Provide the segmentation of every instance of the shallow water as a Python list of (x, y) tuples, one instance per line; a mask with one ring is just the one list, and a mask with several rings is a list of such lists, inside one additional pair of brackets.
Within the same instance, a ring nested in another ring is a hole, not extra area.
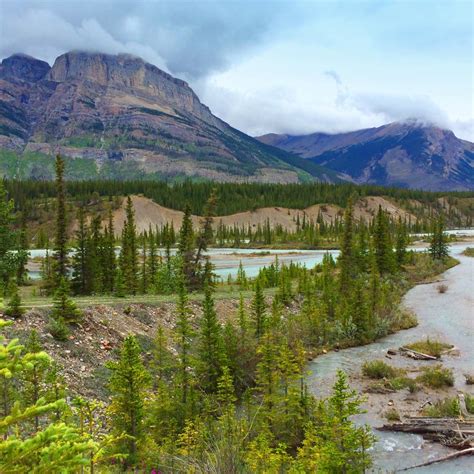
[[(417, 314), (419, 323), (417, 327), (392, 335), (366, 346), (351, 348), (329, 353), (319, 357), (309, 364), (311, 374), (308, 379), (309, 388), (317, 396), (327, 395), (330, 391), (338, 367), (349, 373), (359, 373), (362, 365), (365, 361), (384, 357), (388, 348), (397, 348), (408, 343), (431, 336), (439, 338), (455, 345), (460, 351), (460, 357), (445, 357), (443, 361), (444, 365), (453, 369), (455, 376), (455, 386), (464, 391), (472, 391), (472, 387), (465, 386), (463, 373), (472, 371), (474, 364), (474, 258), (459, 255), (469, 245), (465, 244), (451, 246), (451, 254), (460, 260), (460, 264), (444, 273), (441, 277), (449, 290), (441, 295), (436, 288), (439, 283), (418, 285), (406, 293), (403, 304)], [(374, 472), (392, 472), (398, 468), (411, 466), (451, 452), (448, 448), (424, 441), (420, 436), (400, 433), (375, 431), (378, 441), (374, 449), (375, 467)], [(465, 457), (456, 460), (412, 470), (409, 472), (452, 473), (473, 473), (474, 469), (472, 457)], [(379, 416), (368, 413), (361, 416), (358, 421), (374, 426), (380, 426), (383, 421)]]

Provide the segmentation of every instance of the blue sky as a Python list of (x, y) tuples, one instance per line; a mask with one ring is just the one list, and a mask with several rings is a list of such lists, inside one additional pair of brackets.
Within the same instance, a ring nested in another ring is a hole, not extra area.
[(273, 132), (284, 133), (337, 132), (378, 125), (395, 120), (415, 118), (453, 129), (458, 136), (473, 140), (473, 2), (452, 0), (370, 1), (225, 1), (102, 1), (0, 0), (0, 52), (3, 58), (15, 52), (24, 52), (52, 62), (57, 55), (72, 49), (96, 50), (113, 53), (126, 52), (138, 55), (179, 77), (186, 79), (204, 102), (220, 117), (250, 134)]

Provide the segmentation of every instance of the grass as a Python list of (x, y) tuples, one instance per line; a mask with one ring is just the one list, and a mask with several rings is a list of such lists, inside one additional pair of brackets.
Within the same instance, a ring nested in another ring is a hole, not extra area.
[(443, 400), (438, 401), (432, 405), (427, 405), (423, 410), (423, 415), (428, 417), (441, 418), (456, 418), (460, 416), (460, 408), (459, 401), (457, 397), (453, 398), (447, 398)]
[(453, 348), (453, 346), (449, 344), (436, 340), (431, 340), (428, 338), (423, 341), (419, 341), (409, 344), (405, 345), (406, 348), (414, 350), (414, 351), (433, 356), (433, 357), (440, 358), (443, 352)]
[(362, 371), (363, 375), (372, 379), (390, 379), (395, 378), (400, 371), (381, 360), (374, 360), (365, 362), (362, 367)]
[(463, 251), (462, 255), (472, 257), (474, 257), (474, 247), (468, 247)]
[[(433, 405), (427, 406), (423, 409), (423, 415), (436, 418), (451, 417), (456, 418), (462, 415), (461, 411), (460, 404), (458, 397), (449, 397), (442, 400), (438, 401)], [(474, 396), (470, 396), (469, 394), (464, 394), (464, 396), (467, 412), (470, 414), (474, 414)]]
[(385, 417), (388, 421), (393, 422), (400, 421), (401, 419), (400, 415), (396, 409), (395, 408), (391, 408), (385, 413)]
[(441, 365), (437, 365), (433, 367), (427, 367), (423, 368), (423, 372), (416, 380), (431, 388), (435, 388), (436, 389), (441, 388), (450, 387), (454, 385), (454, 377), (453, 373), (451, 369), (445, 368)]

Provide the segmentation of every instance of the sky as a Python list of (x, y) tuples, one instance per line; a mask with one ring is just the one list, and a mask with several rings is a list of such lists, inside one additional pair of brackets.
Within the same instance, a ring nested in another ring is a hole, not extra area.
[(203, 102), (217, 115), (237, 128), (252, 135), (275, 133), (304, 134), (319, 131), (333, 133), (371, 127), (398, 120), (413, 119), (451, 129), (461, 138), (474, 141), (473, 48), (474, 39), (473, 16), (474, 2), (470, 0), (325, 0), (205, 0), (175, 1), (147, 0), (0, 0), (0, 56), (4, 58), (14, 53), (22, 52), (52, 63), (57, 56), (69, 50), (85, 50), (115, 53), (125, 52), (139, 56), (189, 83)]

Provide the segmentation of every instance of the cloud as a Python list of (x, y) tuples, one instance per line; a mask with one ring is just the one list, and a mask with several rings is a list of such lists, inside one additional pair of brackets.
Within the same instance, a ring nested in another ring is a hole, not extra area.
[(0, 51), (3, 57), (18, 52), (24, 52), (52, 62), (58, 54), (73, 49), (98, 50), (109, 53), (126, 52), (139, 55), (174, 74), (182, 75), (189, 79), (197, 79), (225, 68), (245, 51), (258, 47), (270, 31), (274, 33), (284, 29), (280, 23), (285, 7), (283, 3), (230, 2), (132, 1), (117, 0), (88, 1), (26, 0), (22, 1), (2, 0), (3, 8), (0, 23), (1, 36)]

